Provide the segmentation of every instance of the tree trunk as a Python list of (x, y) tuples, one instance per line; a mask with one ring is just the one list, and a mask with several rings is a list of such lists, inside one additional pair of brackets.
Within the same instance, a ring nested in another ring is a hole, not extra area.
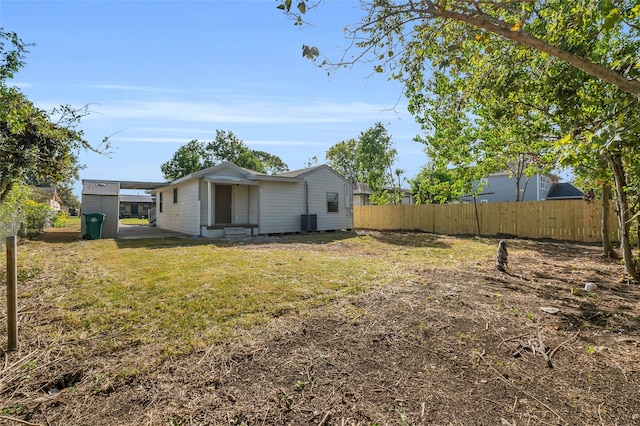
[(609, 182), (603, 184), (602, 191), (602, 220), (601, 224), (602, 242), (604, 256), (609, 258), (620, 259), (620, 255), (614, 249), (610, 239), (610, 235), (608, 223), (609, 219), (609, 201), (611, 193), (611, 188)]
[(608, 154), (606, 157), (613, 172), (618, 195), (617, 200), (621, 243), (621, 247), (625, 268), (633, 280), (640, 281), (640, 275), (636, 267), (630, 242), (629, 206), (625, 190), (626, 182), (626, 178), (620, 154)]

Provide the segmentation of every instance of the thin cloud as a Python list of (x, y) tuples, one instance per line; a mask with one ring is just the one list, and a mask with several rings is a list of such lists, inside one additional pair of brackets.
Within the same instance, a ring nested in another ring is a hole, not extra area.
[(320, 142), (296, 141), (272, 140), (244, 140), (245, 143), (250, 146), (312, 146), (324, 146), (328, 143)]
[(171, 144), (175, 143), (184, 144), (188, 143), (192, 139), (177, 137), (119, 137), (115, 138), (115, 137), (111, 139), (113, 143), (118, 142), (141, 143), (154, 143)]
[(161, 101), (124, 101), (118, 104), (110, 103), (97, 108), (99, 113), (91, 118), (103, 118), (111, 120), (151, 120), (181, 122), (220, 123), (271, 124), (328, 123), (347, 123), (366, 120), (380, 120), (380, 105), (363, 102), (354, 102), (342, 103), (321, 101), (317, 103), (289, 102), (250, 102), (237, 104), (214, 102)]
[(11, 81), (10, 84), (10, 86), (20, 89), (22, 89), (32, 87), (32, 83), (27, 82), (15, 81)]
[(133, 92), (154, 93), (183, 94), (190, 92), (183, 89), (160, 87), (144, 86), (132, 85), (110, 84), (97, 84), (93, 85), (87, 85), (88, 88), (126, 92)]

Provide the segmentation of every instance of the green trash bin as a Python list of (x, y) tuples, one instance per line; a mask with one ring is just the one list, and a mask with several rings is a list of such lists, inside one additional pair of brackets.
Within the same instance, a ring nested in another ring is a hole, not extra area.
[(97, 239), (102, 239), (102, 226), (106, 215), (102, 213), (87, 213), (82, 215), (85, 216), (86, 233), (81, 237), (88, 240)]

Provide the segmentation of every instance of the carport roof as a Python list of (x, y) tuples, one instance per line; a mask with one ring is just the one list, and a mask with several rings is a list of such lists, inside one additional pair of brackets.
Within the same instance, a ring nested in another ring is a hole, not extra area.
[(131, 189), (148, 190), (152, 190), (164, 186), (168, 184), (167, 182), (154, 182), (132, 181), (124, 181), (104, 180), (82, 179), (83, 187), (86, 187), (87, 184), (98, 184), (102, 183), (108, 185), (118, 184), (120, 189)]

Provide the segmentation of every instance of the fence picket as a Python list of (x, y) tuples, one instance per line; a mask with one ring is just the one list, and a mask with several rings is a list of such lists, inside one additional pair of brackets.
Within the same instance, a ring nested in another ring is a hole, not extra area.
[[(601, 242), (601, 205), (597, 203), (587, 203), (581, 200), (555, 200), (553, 201), (494, 203), (477, 204), (448, 204), (369, 206), (354, 206), (354, 227), (358, 229), (420, 231), (441, 234), (454, 235), (477, 234), (479, 220), (481, 235), (490, 236), (505, 234), (526, 238), (546, 238), (586, 242)], [(620, 240), (615, 207), (612, 202), (610, 209), (609, 220), (610, 238), (615, 241)], [(476, 206), (478, 215), (476, 220)]]

